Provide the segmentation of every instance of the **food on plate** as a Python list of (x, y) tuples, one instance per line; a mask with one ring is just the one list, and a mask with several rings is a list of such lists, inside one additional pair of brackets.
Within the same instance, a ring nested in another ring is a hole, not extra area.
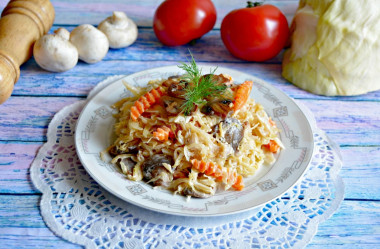
[(106, 55), (109, 49), (109, 44), (107, 36), (101, 31), (93, 26), (89, 24), (85, 24), (78, 26), (71, 31), (70, 38), (70, 42), (77, 48), (79, 55), (79, 59), (89, 64), (96, 63), (102, 60)]
[(380, 5), (377, 0), (357, 1), (333, 0), (301, 0), (292, 22), (291, 47), (284, 53), (282, 76), (299, 87), (316, 94), (331, 96), (338, 95), (357, 95), (380, 89), (379, 79), (380, 73)]
[(109, 41), (110, 48), (121, 48), (126, 47), (132, 44), (136, 41), (138, 33), (138, 29), (136, 24), (129, 18), (127, 16), (124, 12), (118, 11), (114, 11), (112, 16), (108, 17), (104, 20), (98, 25), (98, 29), (102, 31), (107, 37)]
[(42, 68), (48, 71), (55, 72), (63, 72), (68, 70), (72, 68), (77, 64), (78, 60), (78, 52), (76, 48), (69, 40), (70, 32), (63, 28), (60, 28), (56, 30), (55, 29), (54, 34), (47, 34), (38, 39), (35, 43), (33, 49), (33, 55), (38, 65)]
[(211, 0), (164, 0), (154, 13), (153, 28), (157, 37), (164, 45), (171, 46), (177, 46), (186, 44), (201, 37), (212, 29), (215, 24), (217, 16), (215, 6)]
[(270, 59), (276, 56), (284, 47), (288, 41), (289, 33), (289, 29), (287, 20), (283, 13), (275, 6), (268, 4), (262, 5), (248, 1), (248, 7), (234, 10), (225, 16), (222, 22), (220, 31), (223, 42), (226, 47), (231, 54), (238, 58), (249, 61), (254, 61), (258, 62)]
[(276, 159), (275, 155), (283, 146), (278, 136), (279, 130), (274, 122), (267, 114), (262, 106), (249, 97), (253, 85), (252, 81), (246, 81), (240, 84), (234, 82), (230, 75), (222, 74), (215, 74), (215, 70), (207, 74), (203, 74), (196, 64), (193, 58), (189, 64), (183, 64), (179, 67), (187, 73), (183, 75), (172, 76), (167, 79), (158, 79), (149, 82), (147, 87), (136, 87), (125, 83), (125, 87), (135, 96), (125, 98), (117, 102), (112, 107), (119, 111), (116, 115), (117, 121), (115, 125), (116, 140), (107, 150), (112, 158), (111, 162), (118, 166), (128, 179), (136, 181), (144, 181), (152, 185), (171, 190), (176, 194), (201, 198), (206, 198), (212, 196), (218, 191), (231, 189), (238, 191), (244, 188), (243, 178), (253, 175), (259, 167), (265, 167), (274, 163)]

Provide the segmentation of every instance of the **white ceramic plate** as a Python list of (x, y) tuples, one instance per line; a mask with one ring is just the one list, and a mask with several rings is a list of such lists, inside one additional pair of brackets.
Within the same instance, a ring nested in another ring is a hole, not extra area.
[[(130, 94), (122, 84), (122, 79), (133, 85), (145, 86), (149, 80), (165, 78), (184, 73), (176, 66), (168, 66), (144, 71), (127, 76), (108, 85), (88, 101), (77, 122), (75, 141), (78, 155), (87, 172), (103, 187), (113, 194), (126, 201), (151, 210), (171, 214), (189, 216), (213, 216), (230, 214), (248, 210), (268, 202), (281, 195), (293, 186), (302, 176), (311, 160), (313, 152), (313, 135), (310, 124), (304, 114), (294, 101), (285, 94), (264, 81), (244, 73), (226, 68), (219, 67), (215, 73), (225, 73), (231, 75), (236, 83), (240, 83), (248, 79), (254, 82), (251, 97), (263, 105), (265, 109), (281, 130), (280, 137), (286, 148), (277, 155), (277, 162), (271, 166), (263, 166), (255, 176), (244, 179), (245, 187), (242, 191), (231, 190), (219, 193), (208, 199), (191, 198), (188, 202), (184, 196), (173, 195), (170, 191), (155, 189), (143, 182), (130, 181), (113, 165), (100, 160), (100, 152), (106, 149), (112, 143), (114, 119), (112, 115), (113, 111), (110, 107), (113, 103)], [(212, 67), (202, 66), (202, 73), (209, 73)]]

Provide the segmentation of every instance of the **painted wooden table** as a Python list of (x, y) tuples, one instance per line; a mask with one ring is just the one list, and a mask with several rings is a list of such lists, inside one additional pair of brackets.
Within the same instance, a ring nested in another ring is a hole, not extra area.
[[(318, 232), (307, 248), (380, 248), (380, 91), (354, 97), (326, 97), (310, 94), (292, 85), (281, 77), (281, 54), (275, 58), (264, 63), (247, 63), (234, 58), (228, 53), (221, 42), (219, 30), (221, 19), (232, 9), (244, 5), (245, 1), (214, 0), (218, 10), (218, 21), (214, 29), (192, 46), (165, 47), (157, 40), (152, 29), (152, 18), (155, 9), (161, 1), (103, 0), (52, 0), (56, 13), (56, 18), (51, 31), (61, 27), (71, 30), (77, 25), (87, 23), (96, 25), (115, 10), (125, 11), (139, 26), (138, 40), (131, 47), (117, 50), (110, 50), (102, 62), (91, 65), (81, 62), (73, 69), (64, 73), (52, 73), (41, 70), (32, 58), (21, 67), (21, 76), (10, 99), (0, 107), (0, 248), (80, 248), (56, 236), (46, 226), (39, 212), (39, 202), (41, 194), (35, 189), (30, 179), (29, 168), (39, 148), (46, 140), (47, 127), (54, 114), (64, 107), (86, 97), (89, 91), (99, 82), (111, 75), (130, 74), (141, 70), (164, 65), (174, 65), (186, 60), (189, 47), (197, 61), (207, 64), (234, 68), (264, 79), (306, 105), (314, 113), (319, 127), (325, 131), (340, 147), (344, 165), (340, 173), (346, 185), (345, 199), (335, 214), (319, 226)], [(297, 6), (297, 0), (288, 1), (269, 1), (282, 9), (290, 21)], [(7, 1), (0, 0), (0, 9), (6, 5)]]

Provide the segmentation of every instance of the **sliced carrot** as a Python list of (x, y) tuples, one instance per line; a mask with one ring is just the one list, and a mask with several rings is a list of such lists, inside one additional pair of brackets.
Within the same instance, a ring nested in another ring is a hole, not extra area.
[(145, 96), (141, 96), (140, 99), (140, 100), (144, 106), (149, 106), (150, 104), (150, 103)]
[(155, 89), (153, 89), (142, 96), (137, 100), (131, 108), (131, 116), (132, 120), (136, 121), (141, 115), (143, 113), (159, 100), (164, 94), (162, 90), (161, 86), (160, 86)]
[(239, 191), (243, 189), (244, 187), (243, 181), (243, 177), (240, 175), (238, 175), (236, 181), (232, 187), (237, 190)]
[(156, 101), (156, 102), (160, 100), (161, 96), (163, 95), (161, 89), (160, 91), (160, 87), (159, 87), (155, 89), (153, 89), (150, 91), (151, 93), (154, 97)]
[(242, 108), (245, 104), (249, 97), (250, 93), (252, 89), (253, 83), (252, 81), (246, 81), (240, 85), (236, 91), (236, 93), (234, 103), (234, 111), (236, 111)]
[(269, 117), (269, 122), (271, 126), (276, 127), (276, 123)]
[(204, 173), (207, 175), (211, 175), (216, 173), (217, 169), (218, 166), (212, 163), (211, 162), (208, 168)]
[(217, 181), (222, 181), (228, 184), (232, 184), (233, 188), (240, 191), (244, 188), (244, 184), (242, 183), (243, 179), (242, 175), (238, 175), (235, 169), (227, 168), (226, 171), (223, 171), (221, 166), (215, 164), (211, 162), (206, 162), (202, 160), (192, 159), (191, 162), (193, 166), (194, 169), (209, 176), (215, 177)]
[(277, 151), (278, 151), (280, 147), (274, 140), (269, 140), (271, 141), (267, 144), (263, 145), (263, 147), (267, 149), (271, 152), (273, 153), (277, 153)]
[(153, 135), (157, 140), (162, 141), (167, 141), (169, 139), (169, 135), (171, 131), (171, 129), (170, 128), (166, 126), (162, 126), (162, 127), (157, 128), (157, 130), (153, 132)]
[(133, 120), (137, 120), (137, 118), (141, 115), (139, 111), (136, 106), (132, 106), (131, 109), (131, 117)]

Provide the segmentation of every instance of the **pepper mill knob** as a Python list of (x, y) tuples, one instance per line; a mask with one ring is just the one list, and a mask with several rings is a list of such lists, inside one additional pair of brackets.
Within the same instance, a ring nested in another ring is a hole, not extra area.
[(0, 104), (6, 101), (12, 93), (14, 85), (17, 81), (20, 75), (20, 66), (32, 56), (33, 46), (36, 40), (38, 39), (49, 31), (53, 23), (55, 14), (53, 6), (49, 0), (11, 0), (4, 9), (1, 15), (0, 22)]

